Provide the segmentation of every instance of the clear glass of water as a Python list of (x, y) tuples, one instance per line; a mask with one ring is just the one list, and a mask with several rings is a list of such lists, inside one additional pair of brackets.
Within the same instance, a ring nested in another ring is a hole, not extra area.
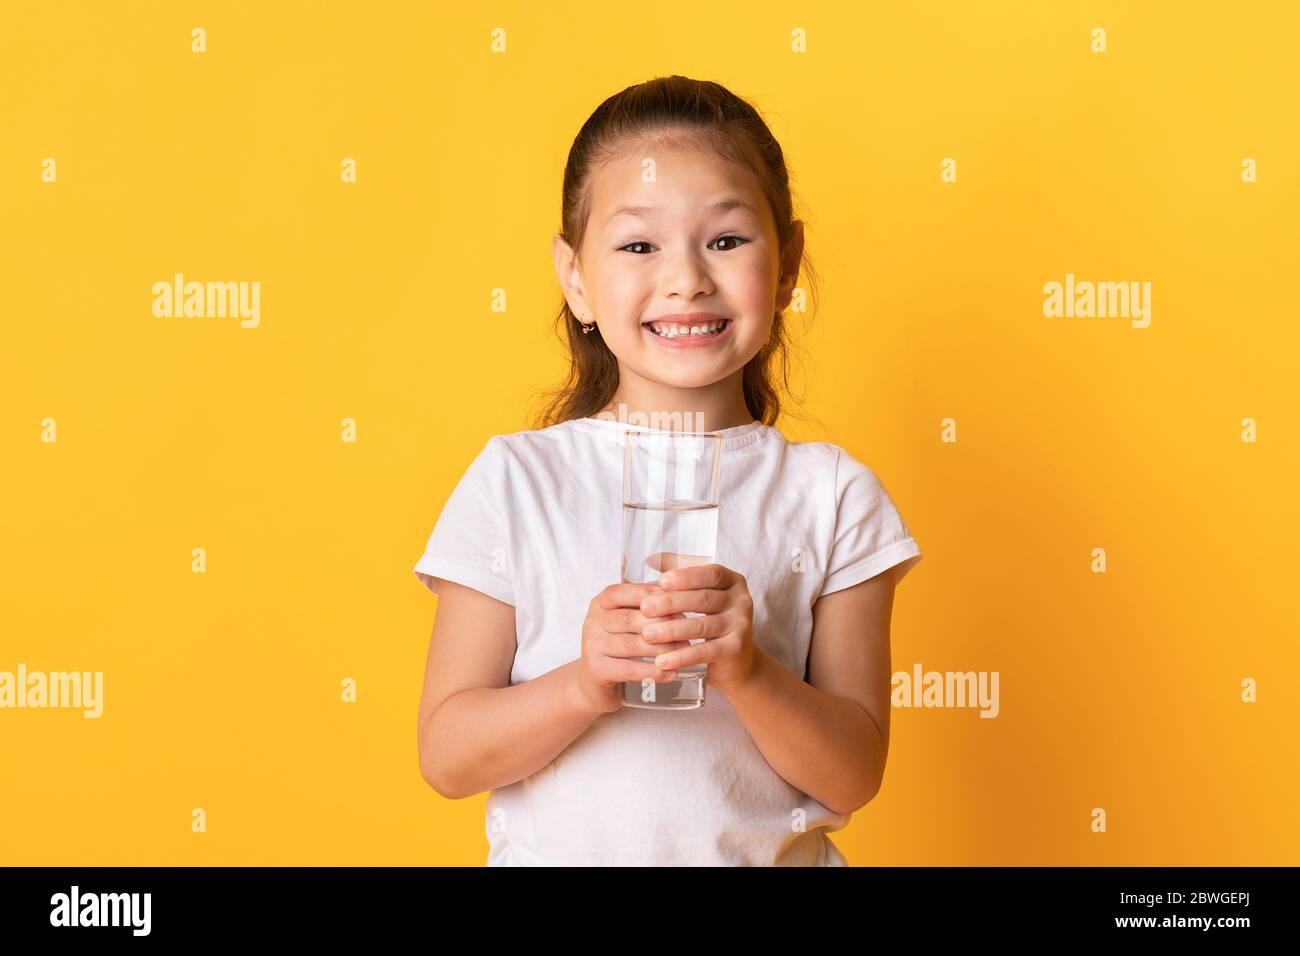
[[(719, 481), (723, 435), (715, 432), (637, 431), (625, 430), (623, 514), (623, 582), (657, 584), (662, 573), (675, 567), (714, 563), (719, 506)], [(652, 709), (695, 709), (703, 706), (708, 665), (703, 663), (678, 669), (673, 680), (657, 684), (653, 679), (624, 682), (622, 700), (624, 706)], [(687, 618), (703, 616), (696, 612), (682, 612)], [(653, 664), (653, 657), (639, 659)]]

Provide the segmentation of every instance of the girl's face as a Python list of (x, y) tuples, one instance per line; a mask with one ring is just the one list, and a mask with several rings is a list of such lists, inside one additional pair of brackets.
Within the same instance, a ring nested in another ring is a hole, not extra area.
[[(796, 222), (794, 247), (783, 264), (771, 210), (754, 173), (699, 146), (651, 144), (628, 149), (594, 172), (590, 180), (590, 218), (576, 259), (563, 239), (556, 237), (556, 269), (573, 313), (599, 325), (599, 333), (619, 362), (622, 385), (630, 375), (671, 388), (700, 388), (732, 376), (757, 354), (769, 337), (775, 311), (789, 305), (803, 243), (801, 225)], [(691, 334), (704, 326), (715, 331)]]

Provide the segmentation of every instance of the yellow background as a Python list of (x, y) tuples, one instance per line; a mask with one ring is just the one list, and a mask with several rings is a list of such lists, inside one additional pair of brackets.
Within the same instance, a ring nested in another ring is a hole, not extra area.
[[(435, 601), (411, 572), (447, 495), (489, 435), (520, 430), (534, 389), (557, 381), (563, 359), (550, 327), (559, 296), (550, 256), (566, 150), (594, 106), (624, 86), (670, 72), (717, 80), (760, 106), (786, 151), (822, 285), (821, 309), (799, 339), (810, 355), (806, 410), (824, 427), (789, 427), (788, 437), (837, 441), (880, 474), (927, 556), (898, 590), (893, 669), (999, 671), (1002, 713), (895, 709), (884, 790), (833, 838), (853, 864), (1297, 864), (1296, 440), (1298, 155), (1296, 16), (1290, 3), (633, 4), (117, 3), (6, 2), (0, 17), (0, 198), (4, 309), (0, 434), (5, 456), (2, 670), (104, 670), (104, 717), (59, 710), (0, 711), (0, 864), (468, 864), (484, 861), (483, 797), (443, 800), (417, 771), (416, 710)], [(1044, 318), (1042, 286), (1070, 272), (1080, 279), (1152, 282), (1152, 322)], [(261, 282), (261, 322), (153, 317), (151, 285), (180, 270), (188, 279)], [(957, 159), (958, 182), (940, 183), (941, 158)], [(340, 182), (342, 158), (356, 157), (358, 183)], [(1092, 548), (1107, 548), (1108, 573), (1091, 573)], [(1242, 158), (1257, 159), (1258, 183), (1241, 182)], [(345, 677), (358, 681), (358, 703), (339, 702)], [(207, 574), (191, 572), (192, 548), (207, 549)], [(1258, 443), (1239, 440), (1244, 417), (1258, 421)], [(44, 157), (57, 160), (57, 184), (39, 181)], [(507, 53), (490, 52), (492, 28), (507, 30)], [(1092, 808), (1107, 810), (1107, 833), (1090, 832)], [(57, 420), (57, 444), (39, 440), (43, 418)], [(207, 53), (191, 53), (192, 28), (207, 30)], [(191, 833), (192, 808), (207, 810), (207, 833)], [(490, 311), (492, 289), (507, 290), (508, 312)], [(340, 441), (342, 419), (356, 419), (358, 442)], [(793, 29), (807, 30), (807, 53), (790, 52)], [(957, 421), (958, 442), (939, 441), (944, 418)], [(1239, 699), (1246, 677), (1258, 681), (1258, 703)], [(1089, 50), (1096, 26), (1107, 30), (1107, 53)]]

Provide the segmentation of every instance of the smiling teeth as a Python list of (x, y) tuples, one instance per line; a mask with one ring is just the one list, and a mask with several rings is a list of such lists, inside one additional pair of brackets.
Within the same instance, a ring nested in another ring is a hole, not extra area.
[(662, 327), (650, 326), (653, 332), (662, 337), (677, 337), (687, 335), (711, 334), (722, 328), (726, 320), (722, 320), (702, 325), (688, 327), (684, 326), (670, 325)]

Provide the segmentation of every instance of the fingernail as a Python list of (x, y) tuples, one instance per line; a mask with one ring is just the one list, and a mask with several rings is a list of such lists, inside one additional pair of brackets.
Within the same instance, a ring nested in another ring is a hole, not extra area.
[(655, 660), (656, 665), (662, 669), (667, 669), (666, 664), (669, 659), (670, 655), (665, 654), (657, 656)]
[(657, 636), (660, 632), (658, 627), (654, 626), (647, 626), (643, 632), (644, 636), (649, 637)]

